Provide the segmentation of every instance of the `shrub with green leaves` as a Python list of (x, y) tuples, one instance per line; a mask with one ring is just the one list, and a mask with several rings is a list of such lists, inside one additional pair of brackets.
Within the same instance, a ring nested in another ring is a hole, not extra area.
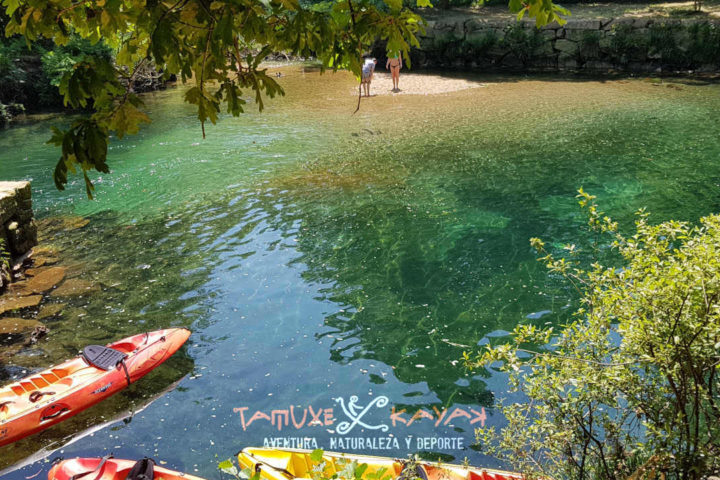
[(68, 43), (47, 51), (42, 56), (42, 61), (43, 71), (50, 81), (50, 84), (56, 87), (60, 85), (63, 76), (67, 74), (71, 74), (76, 64), (88, 57), (98, 58), (108, 61), (112, 61), (112, 52), (105, 44), (101, 42), (94, 44), (75, 35), (70, 38)]
[(529, 66), (535, 58), (539, 50), (547, 40), (537, 28), (523, 28), (523, 25), (518, 23), (507, 28), (503, 37), (500, 42), (500, 46), (506, 48), (518, 59), (522, 62), (523, 66)]
[(695, 480), (717, 473), (720, 468), (720, 394), (717, 383), (720, 372), (720, 215), (706, 216), (697, 225), (671, 220), (653, 226), (646, 212), (639, 211), (633, 235), (627, 236), (618, 232), (618, 225), (599, 211), (592, 196), (580, 190), (580, 204), (588, 212), (590, 229), (599, 235), (589, 246), (589, 252), (601, 252), (611, 246), (619, 253), (618, 265), (603, 265), (596, 261), (586, 268), (578, 261), (580, 248), (568, 244), (562, 252), (547, 252), (545, 243), (537, 238), (531, 241), (552, 275), (563, 275), (582, 298), (574, 320), (558, 330), (526, 324), (517, 325), (509, 343), (493, 345), (475, 355), (465, 354), (465, 364), (474, 369), (492, 366), (507, 374), (511, 390), (523, 393), (524, 401), (499, 403), (498, 408), (508, 421), (502, 429), (484, 428), (475, 432), (482, 447), (523, 472), (560, 479), (592, 479), (661, 478)]
[(686, 56), (692, 67), (695, 68), (705, 65), (720, 65), (720, 28), (717, 24), (706, 22), (692, 24), (687, 27), (688, 41)]
[(655, 23), (649, 27), (649, 38), (648, 40), (649, 54), (659, 56), (661, 63), (668, 66), (683, 68), (687, 66), (687, 57), (678, 44), (678, 38), (679, 34), (684, 28), (682, 25), (673, 23)]
[(632, 25), (626, 24), (619, 24), (614, 26), (611, 31), (611, 38), (609, 44), (609, 55), (612, 61), (617, 64), (624, 65), (628, 64), (634, 57), (642, 58), (644, 61), (647, 41), (644, 35), (635, 30)]

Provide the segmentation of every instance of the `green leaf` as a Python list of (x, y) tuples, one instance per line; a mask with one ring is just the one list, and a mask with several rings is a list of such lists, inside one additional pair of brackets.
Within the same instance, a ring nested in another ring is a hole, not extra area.
[(310, 459), (314, 462), (321, 462), (323, 458), (324, 451), (321, 449), (314, 449), (310, 454)]
[(116, 132), (118, 138), (122, 138), (126, 134), (134, 134), (138, 132), (141, 123), (150, 123), (149, 117), (128, 101), (119, 105), (110, 118), (108, 128)]

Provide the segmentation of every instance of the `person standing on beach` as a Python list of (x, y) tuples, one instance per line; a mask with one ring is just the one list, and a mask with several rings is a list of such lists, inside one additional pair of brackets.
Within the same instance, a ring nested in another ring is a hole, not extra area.
[(367, 58), (362, 68), (361, 83), (365, 91), (365, 96), (368, 97), (370, 96), (370, 85), (373, 77), (374, 71), (377, 61), (375, 58)]
[(400, 54), (395, 55), (397, 56), (387, 58), (386, 69), (390, 68), (393, 84), (393, 91), (399, 91), (399, 74), (402, 67), (402, 58)]

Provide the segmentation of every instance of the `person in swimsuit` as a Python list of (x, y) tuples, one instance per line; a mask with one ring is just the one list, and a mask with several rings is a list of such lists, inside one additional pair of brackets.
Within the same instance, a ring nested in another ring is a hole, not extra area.
[(361, 83), (363, 87), (365, 92), (365, 96), (369, 97), (370, 85), (373, 78), (374, 71), (377, 61), (375, 58), (367, 58), (362, 68)]
[(399, 91), (399, 74), (402, 67), (402, 58), (400, 54), (393, 57), (389, 57), (386, 63), (386, 69), (390, 69), (392, 77), (393, 85), (393, 91)]

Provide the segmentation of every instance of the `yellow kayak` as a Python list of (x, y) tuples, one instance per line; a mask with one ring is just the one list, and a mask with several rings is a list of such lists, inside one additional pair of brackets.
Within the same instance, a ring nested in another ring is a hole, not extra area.
[[(238, 454), (238, 460), (242, 469), (249, 468), (255, 472), (260, 472), (263, 480), (287, 480), (297, 478), (311, 478), (311, 470), (320, 463), (324, 463), (324, 476), (327, 478), (343, 470), (348, 463), (368, 464), (363, 476), (377, 474), (378, 470), (385, 469), (382, 476), (394, 480), (401, 478), (412, 480), (416, 478), (423, 480), (523, 480), (523, 475), (516, 473), (482, 468), (424, 461), (411, 462), (406, 460), (384, 457), (328, 452), (323, 452), (322, 462), (316, 462), (311, 459), (312, 450), (261, 448), (248, 447)], [(416, 469), (414, 474), (404, 474), (403, 470), (408, 467)]]

